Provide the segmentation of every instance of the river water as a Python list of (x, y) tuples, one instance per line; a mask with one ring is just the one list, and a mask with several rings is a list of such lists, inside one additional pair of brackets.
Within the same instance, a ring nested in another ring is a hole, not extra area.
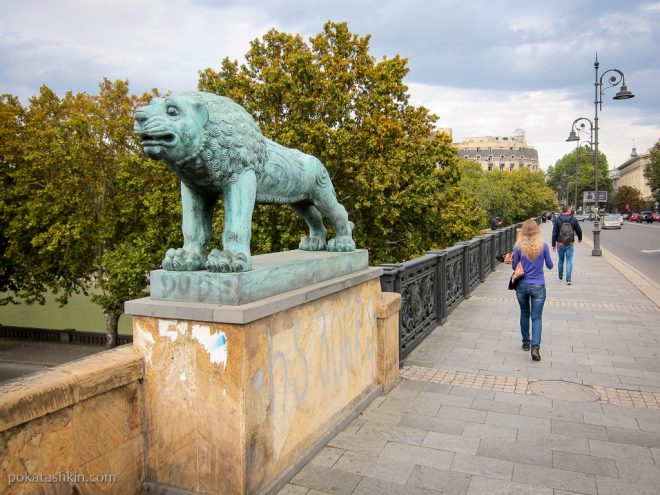
[[(55, 329), (71, 328), (80, 331), (88, 331), (105, 333), (105, 321), (101, 308), (90, 301), (88, 297), (81, 294), (76, 294), (71, 297), (68, 304), (61, 307), (54, 300), (54, 296), (49, 295), (45, 305), (34, 304), (30, 305), (25, 304), (0, 306), (0, 324), (9, 325)], [(126, 334), (132, 334), (132, 318), (127, 315), (122, 315), (119, 321), (119, 333)]]

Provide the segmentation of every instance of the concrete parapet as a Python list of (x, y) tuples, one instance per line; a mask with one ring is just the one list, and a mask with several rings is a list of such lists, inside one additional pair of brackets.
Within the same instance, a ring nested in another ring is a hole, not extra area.
[(382, 293), (377, 309), (378, 327), (377, 343), (378, 353), (378, 382), (381, 386), (383, 392), (388, 392), (394, 385), (397, 381), (399, 376), (399, 312), (401, 307), (402, 301), (401, 295), (397, 293), (388, 293)]
[[(134, 316), (134, 346), (145, 358), (146, 460), (148, 485), (153, 493), (173, 487), (204, 494), (244, 494), (273, 493), (295, 474), (297, 468), (329, 440), (328, 434), (363, 409), (381, 388), (389, 388), (398, 375), (398, 314), (400, 295), (381, 293), (378, 269), (368, 269), (251, 303), (250, 312), (266, 316), (243, 323), (232, 322), (240, 305), (225, 313), (230, 321), (221, 321), (225, 306), (183, 306), (186, 317), (176, 318), (171, 308), (141, 300), (126, 308), (137, 308), (149, 316)], [(199, 315), (214, 315), (214, 320), (190, 319), (192, 310)]]
[(0, 386), (0, 486), (6, 484), (3, 494), (62, 493), (96, 494), (101, 493), (122, 495), (138, 493), (144, 478), (143, 400), (141, 384), (142, 374), (142, 358), (129, 347), (121, 347), (8, 382)]

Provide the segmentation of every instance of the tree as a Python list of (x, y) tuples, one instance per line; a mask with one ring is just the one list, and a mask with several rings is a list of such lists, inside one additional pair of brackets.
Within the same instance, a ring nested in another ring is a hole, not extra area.
[(479, 206), (492, 216), (500, 212), (504, 225), (516, 223), (537, 215), (544, 210), (555, 209), (554, 191), (547, 186), (542, 172), (523, 169), (512, 171), (483, 171), (478, 163), (466, 160), (462, 160), (460, 165), (462, 178), (460, 184), (469, 194), (476, 198)]
[[(567, 198), (569, 203), (575, 202), (575, 187), (577, 178), (577, 203), (581, 203), (584, 191), (593, 191), (595, 187), (594, 181), (595, 177), (594, 170), (594, 156), (588, 155), (588, 150), (581, 148), (578, 153), (575, 149), (557, 161), (554, 167), (549, 167), (547, 183), (549, 187), (556, 191), (560, 200)], [(599, 151), (599, 169), (598, 190), (612, 192), (612, 182), (608, 174), (608, 165), (606, 156)], [(577, 161), (577, 175), (576, 172), (576, 159)]]
[(626, 211), (630, 210), (635, 211), (640, 211), (644, 208), (641, 207), (643, 203), (641, 193), (638, 189), (627, 185), (623, 185), (618, 188), (611, 197), (612, 206), (618, 210), (616, 211)]
[[(24, 118), (24, 111), (18, 99), (10, 95), (1, 95), (0, 100), (0, 293), (16, 290), (15, 275), (19, 268), (6, 254), (9, 241), (6, 235), (9, 217), (9, 206), (13, 185), (12, 175), (14, 170), (21, 165), (20, 141), (19, 137)], [(4, 299), (0, 295), (0, 305)]]
[(3, 165), (3, 182), (10, 184), (0, 197), (0, 216), (5, 244), (2, 265), (10, 267), (8, 280), (3, 287), (10, 290), (0, 302), (44, 302), (44, 295), (49, 289), (57, 294), (57, 300), (63, 305), (74, 292), (90, 293), (93, 301), (101, 306), (105, 315), (109, 346), (116, 345), (118, 320), (125, 300), (145, 295), (148, 270), (157, 267), (166, 246), (180, 237), (177, 179), (161, 165), (144, 158), (132, 130), (132, 117), (135, 107), (146, 102), (150, 95), (139, 98), (129, 95), (127, 82), (103, 80), (98, 96), (67, 93), (62, 99), (44, 85), (39, 95), (30, 99), (28, 107), (23, 109), (15, 99), (7, 97), (3, 100), (0, 129), (11, 135), (12, 141), (1, 148), (0, 161)]
[(651, 190), (654, 198), (656, 202), (660, 202), (660, 139), (650, 151), (651, 160), (649, 166), (644, 171), (644, 175)]
[[(410, 105), (408, 92), (403, 80), (408, 71), (406, 59), (397, 56), (377, 62), (369, 53), (369, 36), (361, 37), (349, 32), (347, 24), (327, 22), (321, 33), (306, 42), (299, 36), (271, 30), (260, 40), (252, 41), (244, 66), (225, 58), (217, 72), (209, 68), (200, 72), (199, 89), (230, 97), (243, 106), (257, 119), (265, 135), (286, 146), (297, 148), (319, 158), (326, 166), (331, 176), (340, 202), (347, 208), (350, 218), (356, 225), (354, 233), (357, 245), (368, 249), (373, 263), (401, 261), (415, 256), (431, 248), (444, 246), (475, 235), (484, 222), (484, 214), (469, 197), (455, 190), (459, 178), (456, 159), (449, 136), (433, 131), (436, 117), (423, 108)], [(257, 252), (296, 248), (305, 224), (288, 208), (259, 206), (254, 221), (252, 251)], [(445, 216), (448, 208), (461, 210), (460, 215)]]

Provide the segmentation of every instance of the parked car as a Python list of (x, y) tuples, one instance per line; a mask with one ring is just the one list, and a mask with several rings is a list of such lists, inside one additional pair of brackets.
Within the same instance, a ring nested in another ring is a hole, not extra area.
[(630, 221), (637, 222), (637, 221), (639, 214), (637, 213), (632, 213), (629, 218)]
[(618, 214), (608, 214), (603, 217), (602, 224), (602, 229), (621, 229), (623, 224), (622, 220)]
[(575, 215), (575, 219), (579, 221), (584, 222), (585, 220), (585, 215), (583, 214), (579, 214), (579, 213)]
[(659, 221), (660, 221), (660, 212), (653, 212), (652, 215), (652, 219), (654, 222)]
[(629, 219), (629, 215), (626, 213), (622, 215), (623, 220), (627, 220)]
[(651, 211), (644, 211), (639, 214), (637, 218), (637, 222), (640, 223), (644, 222), (651, 223), (653, 222), (652, 213)]

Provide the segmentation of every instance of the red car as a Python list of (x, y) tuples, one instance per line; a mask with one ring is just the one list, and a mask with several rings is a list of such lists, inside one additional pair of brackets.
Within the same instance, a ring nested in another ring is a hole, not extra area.
[(633, 222), (636, 222), (638, 219), (639, 214), (637, 213), (633, 213), (629, 216), (629, 220)]
[(660, 212), (653, 212), (652, 215), (652, 221), (655, 222), (660, 222)]

